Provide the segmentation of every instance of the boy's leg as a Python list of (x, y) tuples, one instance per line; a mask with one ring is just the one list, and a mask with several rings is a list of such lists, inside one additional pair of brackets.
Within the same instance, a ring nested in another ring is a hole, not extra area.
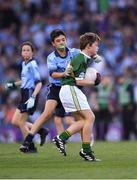
[[(65, 156), (66, 156), (65, 145), (65, 141), (69, 139), (69, 137), (77, 132), (82, 131), (83, 137), (82, 148), (80, 152), (80, 156), (84, 158), (85, 160), (90, 161), (100, 161), (98, 158), (97, 160), (93, 154), (93, 150), (92, 152), (90, 144), (91, 140), (91, 132), (93, 128), (94, 120), (94, 115), (91, 110), (82, 110), (84, 111), (80, 111), (76, 113), (75, 114), (75, 118), (78, 119), (76, 118), (80, 119), (80, 120), (74, 123), (65, 131), (58, 136), (56, 136), (53, 140), (54, 143), (61, 153)], [(85, 130), (84, 128), (85, 125)]]
[(20, 110), (18, 109), (16, 109), (11, 121), (11, 123), (15, 126), (19, 128), (19, 124), (21, 116)]
[(55, 111), (54, 122), (56, 127), (57, 133), (58, 134), (62, 133), (64, 131), (64, 127), (63, 122), (62, 122), (65, 115), (65, 111), (59, 99), (58, 102), (58, 106), (57, 106)]
[[(18, 114), (20, 119), (18, 119), (18, 123), (20, 124), (18, 124), (21, 131), (24, 137), (25, 138), (29, 131), (29, 129), (26, 125), (26, 122), (28, 118), (28, 113), (20, 113), (20, 110), (16, 109), (18, 110), (15, 112), (15, 114), (14, 118), (16, 118)], [(29, 151), (31, 153), (36, 153), (37, 151), (36, 147), (35, 147), (33, 142), (28, 145)], [(21, 149), (20, 150), (21, 152)]]
[[(48, 135), (49, 131), (49, 129), (47, 128), (42, 128), (44, 127), (40, 128), (38, 132), (37, 133), (39, 134), (40, 138), (40, 146), (43, 146), (44, 142), (45, 143), (47, 135)], [(26, 123), (27, 128), (28, 126), (29, 132), (30, 132), (33, 126), (33, 123), (27, 122)]]
[(54, 112), (56, 108), (57, 104), (58, 103), (54, 100), (47, 100), (46, 103), (45, 108), (43, 112), (40, 116), (34, 123), (32, 128), (30, 132), (31, 134), (35, 135), (44, 123), (45, 123), (50, 119)]
[(30, 132), (25, 139), (23, 144), (22, 148), (19, 149), (23, 152), (26, 151), (29, 151), (28, 144), (32, 143), (33, 141), (34, 136), (39, 130), (44, 123), (48, 121), (53, 114), (53, 112), (54, 112), (57, 105), (57, 102), (54, 100), (50, 100), (46, 101), (46, 103), (45, 108), (43, 112), (40, 116), (34, 123), (32, 128)]
[(29, 131), (29, 129), (28, 125), (26, 121), (27, 121), (28, 117), (27, 113), (20, 113), (20, 110), (18, 109), (17, 108), (13, 116), (12, 120), (12, 124), (18, 127), (18, 129), (19, 127), (21, 131), (24, 138), (25, 138)]
[(91, 135), (93, 128), (95, 117), (92, 111), (90, 110), (82, 110), (84, 111), (80, 111), (81, 117), (82, 115), (85, 122), (82, 130), (83, 136), (83, 141), (85, 142), (89, 142), (90, 144), (91, 140)]
[(82, 130), (83, 136), (82, 148), (79, 154), (81, 154), (79, 155), (87, 161), (100, 161), (100, 159), (96, 159), (91, 148), (90, 141), (91, 143), (91, 135), (93, 132), (92, 133), (93, 129), (93, 126), (95, 118), (95, 117), (92, 111), (90, 110), (85, 110), (80, 112), (83, 117), (85, 120), (85, 122)]
[(75, 122), (72, 125), (67, 128), (67, 130), (62, 133), (58, 136), (53, 139), (54, 144), (55, 144), (61, 153), (66, 154), (65, 149), (65, 143), (69, 138), (69, 137), (77, 132), (82, 131), (82, 139), (83, 143), (82, 146), (84, 150), (84, 151), (89, 152), (91, 151), (90, 143), (91, 141), (91, 130), (93, 127), (94, 119), (94, 115), (91, 110), (82, 110), (84, 111), (79, 111), (74, 114), (76, 120), (79, 120)]
[(77, 132), (78, 132), (82, 129), (84, 125), (84, 120), (83, 122), (82, 117), (80, 117), (78, 113), (74, 113), (76, 114), (74, 115), (77, 120), (78, 117), (79, 121), (76, 121), (72, 124), (63, 132), (59, 135), (54, 138), (53, 137), (53, 142), (56, 146), (60, 152), (61, 153), (65, 156), (66, 156), (65, 148), (65, 144), (66, 142), (69, 138), (69, 137)]
[(71, 115), (66, 115), (64, 119), (65, 123), (69, 126), (75, 122), (75, 120), (73, 116)]
[(62, 117), (56, 116), (54, 118), (54, 122), (56, 127), (57, 133), (58, 134), (62, 133), (64, 131), (64, 127), (62, 121)]
[[(23, 137), (25, 138), (27, 136), (33, 125), (32, 123), (28, 122), (24, 122), (25, 124), (25, 127), (23, 127), (24, 126), (19, 124), (22, 123), (24, 123), (22, 122), (21, 122), (22, 114), (19, 109), (16, 109), (16, 110), (13, 116), (12, 120), (12, 124), (19, 128), (20, 128), (21, 125), (21, 128), (23, 132)], [(40, 143), (41, 147), (44, 143), (47, 135), (49, 131), (47, 128), (41, 128), (38, 132), (38, 133), (40, 136), (41, 141)], [(27, 121), (27, 117), (28, 118), (27, 116), (25, 121)], [(24, 129), (25, 128), (25, 131)]]
[(29, 132), (29, 128), (27, 127), (26, 126), (26, 121), (27, 121), (29, 116), (28, 113), (20, 113), (22, 114), (20, 120), (19, 126), (22, 133), (25, 139), (26, 137)]

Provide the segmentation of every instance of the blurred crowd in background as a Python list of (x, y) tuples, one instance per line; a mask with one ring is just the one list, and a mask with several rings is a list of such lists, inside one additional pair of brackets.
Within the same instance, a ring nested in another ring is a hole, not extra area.
[[(19, 79), (21, 68), (21, 59), (19, 49), (19, 45), (23, 42), (29, 40), (36, 46), (36, 54), (35, 56), (38, 61), (41, 75), (43, 82), (43, 87), (40, 94), (39, 104), (36, 112), (30, 119), (30, 121), (34, 121), (40, 114), (43, 109), (46, 98), (48, 79), (48, 73), (46, 63), (46, 58), (49, 53), (53, 51), (51, 44), (49, 35), (52, 30), (58, 28), (64, 30), (67, 36), (68, 43), (68, 47), (72, 47), (79, 48), (79, 36), (84, 33), (89, 31), (97, 33), (101, 38), (102, 41), (100, 45), (99, 53), (105, 60), (99, 64), (92, 64), (102, 75), (102, 83), (96, 88), (84, 88), (90, 104), (96, 115), (96, 120), (94, 132), (94, 135), (97, 140), (110, 140), (114, 141), (125, 140), (133, 140), (137, 138), (137, 35), (137, 5), (136, 0), (5, 0), (0, 0), (0, 85), (1, 85), (8, 81)], [(19, 130), (12, 126), (10, 122), (18, 102), (20, 94), (18, 89), (13, 91), (2, 91), (0, 88), (0, 142), (8, 143), (22, 140)], [(46, 126), (50, 127), (50, 137), (56, 132), (53, 122), (49, 122)]]

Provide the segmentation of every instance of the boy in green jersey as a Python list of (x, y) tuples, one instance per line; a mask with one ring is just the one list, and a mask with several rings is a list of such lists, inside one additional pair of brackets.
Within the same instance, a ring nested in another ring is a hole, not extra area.
[(97, 53), (100, 40), (99, 36), (97, 34), (91, 33), (86, 33), (80, 37), (80, 47), (81, 51), (76, 57), (72, 59), (69, 65), (66, 69), (68, 76), (62, 78), (62, 85), (59, 96), (60, 96), (61, 101), (66, 112), (71, 112), (74, 116), (77, 121), (75, 123), (68, 127), (68, 129), (59, 135), (56, 136), (53, 140), (54, 143), (62, 154), (66, 157), (65, 144), (67, 140), (68, 140), (70, 136), (80, 131), (81, 131), (82, 135), (82, 148), (79, 154), (83, 158), (88, 161), (99, 161), (99, 159), (96, 159), (90, 146), (91, 139), (91, 135), (95, 118), (95, 117), (88, 103), (87, 99), (85, 95), (79, 88), (79, 86), (88, 86), (95, 85), (99, 84), (100, 80), (100, 75), (98, 72), (95, 82), (94, 81), (85, 79), (85, 76), (86, 70), (92, 60), (98, 56)]

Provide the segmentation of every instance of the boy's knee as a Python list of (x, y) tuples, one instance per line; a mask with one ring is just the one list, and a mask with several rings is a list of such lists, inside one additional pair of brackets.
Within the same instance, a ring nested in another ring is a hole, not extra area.
[(95, 120), (95, 115), (93, 113), (92, 118), (94, 122)]
[(11, 120), (11, 124), (15, 126), (19, 126), (19, 122), (17, 120), (13, 119)]
[(93, 112), (89, 118), (89, 122), (90, 120), (93, 124), (95, 120), (95, 114), (94, 116)]

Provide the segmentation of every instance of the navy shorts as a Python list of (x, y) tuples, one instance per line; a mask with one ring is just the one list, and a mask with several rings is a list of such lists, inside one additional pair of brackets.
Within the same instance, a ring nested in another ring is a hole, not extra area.
[(35, 113), (37, 103), (38, 101), (38, 97), (36, 97), (36, 99), (35, 104), (33, 108), (27, 109), (27, 104), (24, 103), (31, 97), (31, 96), (34, 90), (35, 89), (21, 89), (21, 99), (19, 103), (18, 108), (19, 109), (21, 113), (25, 113), (26, 111), (29, 115), (33, 115), (34, 111)]
[(72, 116), (72, 113), (71, 112), (67, 113), (65, 112), (64, 108), (56, 108), (55, 115), (62, 118), (66, 116)]
[(55, 111), (55, 115), (59, 117), (64, 117), (66, 114), (63, 106), (61, 102), (59, 97), (59, 93), (61, 88), (61, 86), (57, 86), (53, 84), (52, 84), (47, 88), (49, 88), (47, 96), (47, 100), (54, 100), (58, 103)]

